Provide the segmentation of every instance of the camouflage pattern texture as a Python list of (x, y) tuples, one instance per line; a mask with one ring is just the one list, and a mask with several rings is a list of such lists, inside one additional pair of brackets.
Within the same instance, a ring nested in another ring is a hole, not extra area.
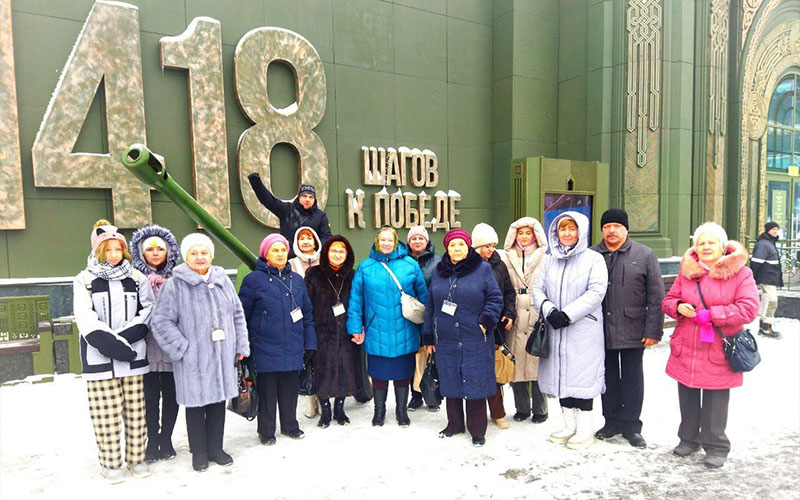
[[(139, 227), (151, 221), (150, 189), (128, 172), (119, 160), (130, 143), (145, 143), (145, 124), (138, 8), (125, 3), (97, 1), (90, 12), (63, 70), (36, 137), (32, 150), (34, 182), (37, 187), (99, 188), (112, 190), (114, 222), (117, 226), (126, 228)], [(101, 80), (105, 84), (106, 115), (108, 128), (107, 145), (108, 154), (71, 153)]]
[[(240, 184), (245, 207), (256, 220), (269, 227), (279, 227), (278, 218), (261, 205), (250, 187), (246, 176), (253, 172), (259, 172), (266, 187), (271, 188), (270, 153), (275, 144), (286, 143), (294, 145), (299, 157), (299, 177), (301, 183), (314, 184), (320, 209), (325, 209), (328, 195), (328, 165), (325, 147), (321, 139), (313, 130), (321, 121), (326, 107), (326, 77), (320, 56), (311, 44), (301, 35), (285, 29), (269, 27), (253, 29), (241, 38), (234, 52), (234, 69), (236, 96), (241, 110), (255, 125), (243, 132), (238, 141), (238, 167)], [(276, 108), (269, 102), (267, 87), (267, 68), (272, 61), (281, 61), (291, 67), (296, 79), (296, 102), (285, 108)]]
[(11, 18), (11, 0), (0, 0), (0, 215), (0, 230), (25, 229), (25, 222), (21, 162), (19, 140), (19, 124), (18, 120)]
[(227, 228), (231, 227), (230, 197), (229, 190), (224, 99), (221, 25), (219, 21), (208, 17), (198, 17), (193, 20), (185, 31), (180, 36), (160, 38), (161, 65), (165, 67), (189, 69), (189, 88), (191, 115), (193, 174), (196, 201)]

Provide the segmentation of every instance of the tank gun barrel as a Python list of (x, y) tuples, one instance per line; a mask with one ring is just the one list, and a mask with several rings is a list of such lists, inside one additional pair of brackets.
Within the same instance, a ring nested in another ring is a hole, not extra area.
[(201, 226), (227, 248), (251, 269), (255, 269), (257, 260), (256, 255), (229, 231), (213, 216), (209, 213), (168, 174), (162, 157), (152, 152), (144, 144), (132, 144), (123, 154), (122, 163), (133, 174), (144, 183), (153, 187), (168, 197), (175, 203), (193, 220)]

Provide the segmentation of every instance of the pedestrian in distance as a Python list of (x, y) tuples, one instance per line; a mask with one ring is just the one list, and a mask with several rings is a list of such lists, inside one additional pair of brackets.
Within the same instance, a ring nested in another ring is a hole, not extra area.
[(567, 211), (556, 216), (548, 230), (548, 251), (533, 285), (533, 297), (536, 307), (541, 309), (548, 325), (549, 341), (549, 357), (539, 359), (539, 382), (542, 392), (559, 398), (564, 424), (563, 428), (550, 435), (550, 440), (556, 443), (565, 443), (568, 448), (581, 450), (594, 443), (594, 432), (591, 425), (593, 400), (605, 390), (604, 369), (604, 341), (602, 303), (608, 284), (607, 268), (602, 256), (588, 247), (589, 219), (579, 212)]
[(297, 401), (299, 388), (298, 377), (304, 363), (309, 364), (317, 349), (317, 339), (314, 326), (312, 307), (306, 286), (301, 276), (293, 271), (288, 261), (289, 243), (280, 233), (273, 233), (264, 238), (259, 249), (259, 258), (255, 269), (244, 278), (239, 293), (244, 308), (251, 347), (251, 368), (257, 373), (256, 386), (259, 396), (259, 407), (257, 432), (261, 443), (265, 445), (275, 445), (276, 409), (279, 413), (281, 434), (294, 439), (302, 439), (304, 435), (296, 418)]
[(135, 477), (144, 477), (150, 474), (148, 465), (144, 463), (146, 439), (145, 406), (143, 384), (143, 376), (149, 371), (145, 339), (149, 330), (147, 324), (153, 307), (154, 297), (150, 285), (144, 275), (133, 268), (125, 237), (109, 221), (102, 219), (96, 222), (90, 236), (92, 250), (88, 257), (86, 268), (73, 279), (73, 303), (75, 319), (80, 335), (80, 348), (83, 377), (87, 385), (89, 412), (95, 433), (102, 476), (113, 484), (126, 480), (120, 443), (122, 422), (125, 433), (125, 460), (129, 474)]
[(472, 438), (473, 446), (484, 446), (487, 423), (486, 400), (497, 393), (493, 332), (503, 310), (503, 297), (491, 268), (473, 249), (470, 235), (462, 229), (453, 229), (444, 236), (445, 254), (434, 272), (426, 305), (423, 341), (430, 353), (434, 353), (442, 396), (446, 397), (447, 425), (438, 435), (444, 439), (465, 432), (464, 406), (466, 408), (466, 427)]
[(648, 247), (633, 241), (628, 236), (628, 214), (622, 209), (608, 209), (601, 215), (601, 226), (603, 241), (590, 248), (603, 256), (608, 272), (608, 287), (603, 303), (603, 323), (605, 335), (605, 392), (602, 396), (602, 405), (605, 425), (594, 434), (597, 439), (606, 440), (620, 434), (635, 448), (646, 448), (646, 441), (642, 435), (642, 422), (640, 418), (644, 397), (644, 380), (643, 363), (644, 349), (657, 344), (663, 336), (663, 314), (660, 306), (664, 297), (664, 286), (659, 263), (655, 253)]
[[(483, 223), (478, 223), (474, 228), (471, 235), (472, 245), (478, 255), (491, 266), (492, 271), (503, 296), (503, 308), (501, 312), (500, 320), (492, 331), (496, 351), (502, 348), (506, 341), (507, 332), (511, 329), (516, 318), (516, 308), (517, 292), (513, 285), (507, 268), (496, 250), (496, 246), (499, 241), (498, 235), (490, 225)], [(496, 394), (487, 399), (490, 412), (490, 418), (499, 429), (506, 429), (510, 427), (505, 417), (506, 415), (503, 400), (502, 384), (498, 383)]]
[(683, 457), (691, 455), (702, 447), (705, 451), (704, 463), (711, 468), (723, 467), (730, 450), (730, 442), (725, 433), (727, 423), (730, 389), (743, 385), (743, 374), (733, 372), (724, 354), (722, 337), (736, 334), (757, 317), (759, 309), (758, 291), (751, 270), (746, 266), (747, 254), (742, 244), (729, 239), (724, 229), (716, 223), (706, 222), (695, 229), (692, 247), (687, 250), (681, 261), (679, 274), (663, 302), (662, 311), (678, 321), (670, 340), (670, 354), (665, 372), (678, 382), (678, 393), (681, 421), (678, 431), (679, 443), (673, 450), (674, 454)]
[(760, 291), (759, 328), (759, 335), (779, 339), (783, 337), (773, 326), (775, 319), (774, 314), (778, 306), (778, 300), (777, 289), (784, 286), (779, 253), (777, 247), (779, 236), (780, 226), (775, 222), (770, 221), (765, 224), (764, 231), (757, 239), (750, 261), (750, 266), (756, 283)]
[(235, 363), (250, 354), (244, 311), (232, 283), (222, 267), (213, 265), (215, 247), (209, 237), (201, 233), (192, 233), (182, 239), (180, 249), (184, 262), (174, 268), (172, 277), (164, 285), (155, 308), (152, 321), (153, 335), (160, 347), (172, 360), (177, 402), (185, 408), (186, 424), (193, 469), (198, 472), (207, 471), (210, 461), (222, 466), (230, 466), (234, 459), (223, 449), (225, 418), (225, 401), (239, 395)]
[[(175, 383), (171, 359), (161, 350), (150, 331), (146, 337), (147, 357), (151, 371), (144, 375), (144, 389), (148, 440), (144, 459), (146, 463), (153, 463), (160, 459), (168, 460), (176, 457), (176, 452), (172, 443), (172, 434), (177, 418), (179, 408), (175, 393)], [(165, 228), (155, 224), (149, 224), (136, 231), (131, 238), (131, 252), (133, 266), (146, 276), (156, 299), (167, 280), (172, 277), (172, 272), (180, 257), (180, 249), (172, 232)]]

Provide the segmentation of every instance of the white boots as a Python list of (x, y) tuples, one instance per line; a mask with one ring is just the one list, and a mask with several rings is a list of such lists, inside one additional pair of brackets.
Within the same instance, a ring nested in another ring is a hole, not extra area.
[(550, 439), (553, 443), (563, 444), (566, 443), (567, 448), (578, 450), (584, 449), (590, 446), (594, 441), (594, 435), (591, 424), (591, 412), (587, 412), (572, 408), (562, 408), (562, 414), (564, 421), (564, 428), (551, 434)]
[(550, 439), (553, 443), (563, 444), (570, 440), (576, 432), (576, 410), (572, 408), (562, 408), (561, 409), (564, 422), (564, 428), (551, 434)]

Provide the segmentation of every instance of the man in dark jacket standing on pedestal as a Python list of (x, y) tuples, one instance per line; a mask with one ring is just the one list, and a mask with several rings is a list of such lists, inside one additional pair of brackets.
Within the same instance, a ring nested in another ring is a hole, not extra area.
[[(302, 184), (296, 198), (291, 201), (284, 201), (276, 197), (262, 182), (259, 173), (255, 172), (248, 175), (248, 179), (255, 194), (260, 203), (279, 218), (280, 224), (279, 232), (289, 241), (294, 241), (295, 233), (300, 226), (309, 226), (317, 233), (323, 245), (331, 236), (331, 229), (326, 213), (319, 208), (317, 204), (315, 186), (308, 184)], [(294, 250), (290, 248), (289, 258), (294, 257)]]
[(779, 238), (778, 234), (780, 227), (776, 222), (766, 222), (764, 231), (758, 238), (751, 257), (750, 267), (753, 272), (754, 279), (759, 288), (761, 299), (759, 315), (759, 335), (780, 339), (782, 335), (773, 329), (774, 315), (778, 305), (777, 288), (783, 286), (783, 281), (778, 250), (776, 244)]
[(602, 402), (605, 425), (594, 434), (597, 439), (606, 440), (620, 433), (633, 447), (646, 448), (646, 442), (641, 434), (642, 424), (640, 417), (643, 402), (644, 390), (643, 358), (644, 348), (657, 344), (663, 335), (663, 314), (660, 307), (664, 297), (664, 286), (658, 261), (653, 251), (648, 247), (628, 239), (628, 214), (620, 209), (609, 209), (600, 217), (603, 241), (591, 248), (603, 255), (608, 269), (609, 283), (603, 304), (605, 342), (605, 373), (606, 391), (602, 396)]

